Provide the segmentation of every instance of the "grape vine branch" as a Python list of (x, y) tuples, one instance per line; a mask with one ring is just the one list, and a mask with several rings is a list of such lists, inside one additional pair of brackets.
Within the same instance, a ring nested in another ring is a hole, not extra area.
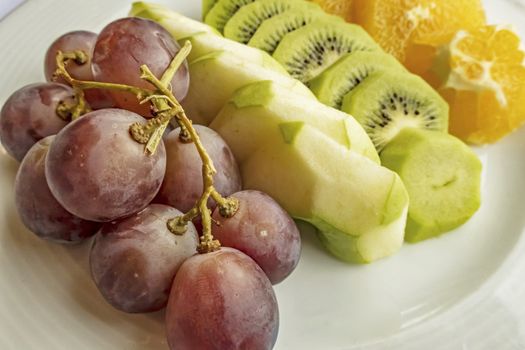
[(163, 133), (171, 120), (175, 118), (181, 128), (181, 142), (194, 142), (202, 162), (203, 192), (195, 205), (187, 213), (169, 220), (166, 224), (172, 233), (181, 235), (186, 232), (188, 223), (200, 215), (202, 222), (203, 230), (198, 248), (199, 253), (207, 253), (220, 249), (220, 242), (213, 237), (211, 223), (211, 212), (207, 205), (210, 197), (217, 203), (220, 213), (224, 217), (232, 217), (237, 211), (240, 203), (234, 198), (225, 198), (214, 188), (214, 176), (217, 172), (212, 160), (203, 145), (191, 121), (186, 115), (184, 110), (171, 91), (170, 83), (175, 73), (187, 57), (191, 50), (191, 44), (188, 40), (173, 59), (161, 78), (156, 77), (145, 64), (140, 67), (141, 78), (151, 84), (156, 89), (150, 90), (128, 85), (93, 81), (82, 81), (73, 78), (67, 71), (67, 62), (72, 61), (78, 64), (85, 64), (87, 60), (87, 54), (81, 51), (76, 51), (64, 53), (59, 51), (56, 58), (57, 64), (56, 77), (63, 77), (66, 81), (75, 91), (75, 105), (60, 105), (56, 112), (63, 118), (69, 117), (73, 120), (90, 111), (84, 96), (84, 89), (101, 89), (122, 91), (134, 94), (141, 103), (151, 103), (152, 114), (156, 116), (145, 123), (137, 123), (130, 125), (130, 133), (135, 141), (145, 145), (145, 153), (153, 154), (161, 141)]

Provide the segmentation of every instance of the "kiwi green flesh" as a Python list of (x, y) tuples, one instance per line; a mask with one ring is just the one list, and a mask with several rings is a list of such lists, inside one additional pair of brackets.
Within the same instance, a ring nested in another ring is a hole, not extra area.
[(217, 0), (202, 0), (202, 19), (204, 20), (206, 16), (209, 12), (214, 6), (217, 2)]
[(258, 29), (262, 22), (277, 15), (281, 14), (291, 9), (295, 8), (299, 9), (318, 8), (317, 5), (301, 0), (259, 0), (247, 5), (242, 8), (234, 15), (230, 19), (224, 27), (224, 36), (230, 39), (246, 44)]
[(341, 109), (344, 96), (354, 89), (368, 77), (375, 72), (396, 71), (402, 72), (405, 71), (404, 66), (392, 56), (381, 52), (371, 52), (361, 51), (348, 54), (343, 57), (333, 65), (317, 77), (309, 82), (309, 86), (320, 102), (337, 109)]
[(361, 124), (373, 142), (379, 152), (403, 129), (409, 127), (447, 132), (449, 107), (439, 94), (422, 79), (412, 74), (388, 71), (374, 73), (344, 97), (341, 110), (354, 116)]
[(480, 189), (482, 165), (475, 153), (459, 139), (445, 133), (434, 131), (410, 128), (401, 131), (385, 148), (381, 154), (382, 164), (395, 172), (400, 176), (408, 191), (410, 203), (405, 239), (410, 242), (418, 242), (452, 230), (463, 224), (479, 209), (481, 201)]
[(284, 36), (274, 53), (273, 57), (284, 66), (287, 71), (295, 78), (305, 83), (308, 82), (320, 74), (346, 54), (359, 51), (381, 51), (380, 47), (375, 42), (361, 27), (356, 25), (337, 21), (335, 22), (322, 19), (311, 23)]
[(226, 24), (233, 15), (244, 6), (248, 4), (252, 3), (256, 0), (218, 0), (205, 17), (204, 22), (214, 28), (222, 34)]
[[(281, 14), (275, 16), (262, 22), (258, 29), (247, 43), (250, 46), (258, 48), (267, 52), (272, 55), (285, 35), (309, 24), (313, 21), (322, 17), (329, 17), (322, 10), (308, 9), (292, 9)], [(340, 17), (331, 16), (336, 20), (341, 20)]]

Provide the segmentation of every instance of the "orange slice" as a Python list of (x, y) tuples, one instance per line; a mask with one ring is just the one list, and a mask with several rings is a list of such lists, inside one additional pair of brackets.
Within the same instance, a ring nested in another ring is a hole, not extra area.
[(352, 0), (313, 0), (313, 2), (317, 3), (327, 12), (331, 14), (337, 15), (343, 18), (347, 21), (352, 21)]
[(431, 66), (436, 53), (436, 48), (450, 41), (450, 40), (459, 29), (471, 30), (485, 24), (485, 14), (480, 0), (353, 0), (353, 21), (363, 26), (386, 51), (392, 54), (402, 62), (408, 69), (417, 74), (424, 76)]
[(450, 105), (450, 132), (468, 142), (475, 144), (491, 143), (498, 140), (518, 127), (525, 121), (525, 54), (520, 47), (520, 40), (517, 34), (510, 28), (501, 26), (485, 26), (473, 31), (459, 31), (448, 45), (442, 47), (434, 66), (434, 70), (439, 78), (440, 92)]

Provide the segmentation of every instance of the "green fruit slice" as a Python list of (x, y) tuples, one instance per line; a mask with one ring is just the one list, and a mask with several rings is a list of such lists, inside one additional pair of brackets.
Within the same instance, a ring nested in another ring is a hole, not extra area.
[(360, 125), (355, 119), (348, 115), (319, 103), (316, 99), (297, 94), (280, 84), (270, 81), (262, 81), (245, 86), (238, 90), (209, 126), (214, 129), (227, 141), (237, 160), (241, 162), (270, 139), (278, 138), (282, 136), (275, 126), (284, 123), (300, 122), (313, 126), (343, 146), (370, 159), (375, 163), (379, 163), (379, 158), (371, 141)]
[(322, 19), (313, 22), (284, 36), (279, 45), (273, 54), (273, 57), (284, 66), (291, 76), (305, 83), (311, 80), (323, 72), (343, 56), (349, 53), (359, 51), (382, 51), (378, 45), (360, 26), (339, 21), (333, 21)]
[(302, 0), (258, 0), (243, 7), (232, 16), (226, 24), (224, 28), (224, 36), (241, 43), (246, 44), (264, 21), (275, 16), (286, 12), (293, 9), (305, 9), (321, 11), (318, 5)]
[(309, 82), (309, 86), (312, 91), (322, 103), (337, 109), (341, 109), (344, 96), (354, 89), (372, 74), (376, 72), (383, 72), (392, 70), (401, 72), (405, 71), (404, 67), (391, 55), (380, 52), (369, 52), (361, 51), (348, 54), (342, 58), (317, 77)]
[(201, 33), (180, 39), (179, 42), (182, 46), (187, 39), (192, 43), (192, 49), (187, 60), (191, 62), (199, 58), (217, 51), (222, 51), (230, 53), (234, 55), (241, 60), (262, 66), (264, 68), (269, 69), (287, 76), (289, 76), (285, 69), (275, 59), (265, 52), (236, 42), (210, 33)]
[(406, 240), (410, 242), (416, 242), (436, 236), (454, 229), (466, 222), (480, 208), (480, 188), (482, 165), (478, 158), (471, 149), (458, 139), (445, 133), (412, 128), (408, 128), (401, 131), (385, 148), (381, 154), (383, 165), (399, 174), (405, 185), (409, 194), (410, 202), (406, 235)]
[(218, 0), (202, 0), (202, 19), (204, 20), (206, 16), (213, 7), (214, 7)]
[[(305, 26), (311, 23), (315, 20), (328, 16), (322, 11), (313, 11), (310, 9), (292, 9), (282, 14), (277, 15), (264, 21), (259, 27), (249, 41), (247, 45), (258, 48), (267, 52), (272, 55), (285, 35)], [(335, 17), (334, 15), (333, 20), (343, 20), (339, 17)]]
[(205, 17), (204, 22), (214, 28), (222, 34), (224, 30), (225, 25), (234, 14), (240, 9), (244, 6), (248, 4), (252, 3), (256, 0), (218, 0)]
[(379, 152), (402, 130), (408, 127), (446, 132), (448, 128), (448, 117), (449, 107), (442, 97), (420, 77), (411, 74), (386, 71), (384, 72), (377, 72), (369, 77), (356, 88), (346, 95), (343, 99), (342, 111), (346, 112), (352, 115), (361, 123), (376, 146)]
[(299, 94), (315, 99), (310, 90), (298, 81), (288, 76), (243, 60), (233, 53), (225, 51), (217, 51), (199, 58), (189, 64), (189, 68), (191, 77), (189, 91), (182, 103), (187, 115), (196, 123), (207, 125), (214, 119), (220, 110), (232, 96), (236, 90), (248, 84), (264, 80), (271, 80)]
[(318, 130), (306, 124), (294, 122), (277, 125), (282, 137), (269, 139), (268, 143), (253, 153), (240, 165), (244, 183), (247, 188), (257, 189), (266, 192), (279, 202), (293, 217), (310, 222), (317, 227), (322, 242), (331, 253), (342, 260), (352, 262), (371, 262), (399, 251), (403, 241), (408, 199), (406, 191), (400, 179), (396, 174), (365, 157), (335, 142)]

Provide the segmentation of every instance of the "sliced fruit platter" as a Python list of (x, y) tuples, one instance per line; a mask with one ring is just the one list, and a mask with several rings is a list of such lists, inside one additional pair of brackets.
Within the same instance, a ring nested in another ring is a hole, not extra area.
[[(73, 30), (49, 42), (44, 61), (45, 82), (10, 87), (0, 113), (0, 140), (5, 151), (4, 161), (14, 165), (12, 206), (16, 208), (17, 234), (35, 240), (32, 250), (53, 246), (61, 254), (72, 254), (99, 308), (104, 301), (111, 307), (103, 313), (124, 321), (127, 314), (141, 314), (166, 336), (142, 328), (138, 333), (156, 338), (142, 347), (180, 349), (331, 349), (370, 346), (379, 338), (387, 338), (473, 293), (512, 250), (524, 226), (514, 220), (516, 235), (494, 244), (501, 251), (478, 269), (455, 269), (457, 265), (471, 266), (490, 253), (491, 230), (498, 216), (508, 208), (493, 193), (518, 201), (525, 188), (510, 182), (488, 191), (483, 179), (495, 171), (507, 172), (514, 166), (503, 162), (498, 170), (485, 160), (487, 150), (475, 147), (516, 138), (525, 119), (525, 59), (518, 34), (508, 25), (488, 25), (480, 1), (441, 2), (411, 1), (202, 0), (201, 21), (184, 15), (174, 6), (145, 2), (129, 3), (127, 16), (107, 21), (99, 31)], [(127, 339), (125, 343), (97, 346), (103, 348), (136, 347), (137, 342)], [(454, 12), (467, 7), (472, 15), (462, 19)], [(491, 221), (482, 218), (497, 205)], [(449, 282), (455, 286), (454, 292), (444, 292)], [(471, 229), (486, 226), (483, 234)], [(472, 274), (465, 284), (464, 273)]]

